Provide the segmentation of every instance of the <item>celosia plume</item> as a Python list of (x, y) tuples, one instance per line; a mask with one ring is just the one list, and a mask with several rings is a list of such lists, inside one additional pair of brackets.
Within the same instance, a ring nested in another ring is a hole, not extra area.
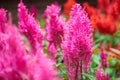
[(32, 49), (33, 52), (37, 51), (38, 46), (37, 48), (38, 45), (40, 49), (41, 48), (42, 48), (43, 35), (40, 29), (40, 25), (38, 23), (34, 18), (32, 15), (28, 14), (28, 11), (25, 6), (21, 1), (18, 6), (18, 19), (19, 21), (18, 22), (21, 33), (23, 33), (28, 39), (31, 45)]
[(68, 16), (70, 12), (72, 7), (76, 2), (76, 0), (67, 0), (66, 4), (65, 2), (64, 4), (64, 8), (63, 13)]
[(99, 80), (110, 80), (110, 78), (108, 74), (109, 73), (104, 74), (103, 70), (102, 70), (98, 68), (99, 69), (95, 71), (96, 79)]
[[(6, 27), (2, 27), (5, 28), (5, 32), (0, 31), (0, 80), (59, 80), (59, 79), (55, 77), (55, 76), (57, 72), (54, 68), (54, 63), (49, 59), (48, 58), (44, 53), (42, 53), (40, 46), (42, 46), (42, 42), (41, 31), (37, 23), (33, 17), (34, 16), (29, 15), (26, 10), (27, 10), (22, 2), (22, 0), (19, 4), (18, 14), (19, 18), (19, 24), (20, 30), (28, 39), (32, 48), (31, 48), (32, 53), (34, 54), (30, 54), (31, 52), (26, 50), (26, 46), (23, 41), (22, 36), (19, 32), (19, 31), (16, 26), (12, 24), (12, 19), (10, 14), (9, 19), (9, 21), (4, 21), (4, 24), (6, 24)], [(6, 19), (6, 16), (2, 16), (0, 22), (1, 22)], [(33, 43), (35, 42), (36, 43), (34, 46), (36, 49), (37, 50), (33, 50)], [(1, 12), (0, 12), (1, 15), (3, 13)], [(24, 13), (25, 13), (27, 14), (24, 15)], [(46, 63), (48, 64), (43, 64)], [(4, 9), (3, 11), (5, 11)], [(23, 13), (22, 12), (23, 9)], [(6, 12), (5, 13), (6, 15)], [(34, 55), (35, 54), (37, 55)]]
[(92, 40), (90, 34), (91, 36), (91, 29), (92, 31), (91, 27), (90, 22), (87, 16), (82, 8), (79, 4), (75, 4), (72, 9), (71, 13), (70, 14), (70, 18), (68, 22), (68, 24), (66, 28), (65, 40), (62, 43), (62, 49), (64, 61), (67, 69), (68, 77), (69, 75), (69, 80), (76, 80), (78, 79), (78, 75), (81, 74), (82, 74), (82, 70), (86, 71), (85, 72), (89, 70), (89, 66), (91, 61), (92, 51)]
[(91, 6), (86, 2), (82, 4), (84, 5), (83, 6), (88, 15), (89, 19), (90, 18), (92, 25), (93, 28), (95, 29), (96, 28), (96, 24), (100, 17), (99, 12), (97, 9)]
[(36, 19), (38, 12), (38, 11), (35, 6), (32, 5), (30, 9), (30, 14), (34, 16), (32, 17), (35, 17)]
[(118, 22), (120, 14), (119, 16), (119, 10), (120, 8), (118, 4), (120, 3), (120, 1), (118, 0), (111, 0), (113, 1), (107, 0), (98, 0), (98, 7), (96, 8), (93, 7), (88, 5), (88, 3), (84, 3), (84, 7), (86, 12), (87, 12), (89, 16), (91, 21), (94, 28), (95, 29), (96, 29), (102, 34), (109, 34), (113, 35), (116, 31), (117, 33), (118, 27), (117, 29), (117, 25), (116, 23)]
[(23, 75), (25, 74), (26, 71), (27, 73), (26, 62), (24, 58), (24, 56), (26, 53), (25, 47), (24, 47), (22, 38), (16, 26), (12, 24), (11, 17), (10, 15), (9, 19), (11, 23), (5, 23), (7, 24), (6, 26), (8, 27), (3, 27), (7, 30), (6, 31), (5, 33), (0, 33), (0, 45), (2, 49), (1, 48), (0, 55), (0, 79), (5, 80), (12, 80), (23, 79)]
[(107, 17), (108, 18), (101, 18), (97, 21), (96, 22), (96, 29), (98, 29), (98, 31), (102, 34), (111, 34), (112, 35), (113, 34), (118, 30), (116, 22), (112, 20)]
[(83, 6), (89, 17), (94, 16), (92, 15), (97, 15), (98, 12), (94, 7), (90, 6), (86, 1), (84, 4), (83, 2)]
[(5, 32), (6, 22), (7, 18), (6, 20), (6, 11), (2, 8), (0, 8), (0, 32)]
[(117, 10), (119, 17), (120, 15), (120, 7), (119, 3), (120, 5), (120, 0), (115, 0), (116, 6), (116, 12)]
[(46, 16), (47, 20), (46, 18), (46, 31), (47, 35), (46, 33), (46, 39), (49, 43), (49, 46), (48, 44), (47, 48), (50, 54), (52, 59), (55, 59), (55, 55), (57, 51), (57, 47), (60, 47), (64, 34), (64, 28), (63, 30), (64, 22), (63, 18), (62, 18), (58, 16), (60, 12), (60, 9), (58, 5), (54, 4), (53, 4), (49, 6), (47, 6), (47, 8), (44, 13), (43, 15)]
[(100, 63), (101, 61), (101, 65), (104, 69), (104, 67), (108, 67), (108, 63), (106, 54), (105, 54), (103, 49), (102, 48), (100, 55), (100, 61), (101, 59)]
[(54, 3), (54, 4), (49, 5), (51, 6), (47, 6), (46, 10), (44, 12), (43, 16), (45, 19), (49, 17), (56, 16), (58, 16), (59, 15), (61, 10), (59, 6), (57, 5), (59, 4)]

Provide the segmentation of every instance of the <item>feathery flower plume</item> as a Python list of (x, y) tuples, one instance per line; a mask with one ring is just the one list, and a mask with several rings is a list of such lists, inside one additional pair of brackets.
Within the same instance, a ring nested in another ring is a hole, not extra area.
[(38, 11), (35, 6), (32, 5), (30, 9), (30, 14), (34, 16), (32, 17), (35, 17), (36, 19), (38, 12)]
[(100, 70), (102, 69), (98, 69), (95, 73), (96, 75), (96, 79), (99, 80), (104, 80), (104, 75), (103, 71)]
[(42, 30), (41, 32), (40, 27), (38, 23), (34, 18), (32, 15), (28, 14), (28, 9), (27, 11), (26, 7), (22, 2), (22, 0), (18, 5), (18, 19), (19, 21), (18, 22), (20, 30), (28, 39), (31, 45), (32, 51), (35, 52), (36, 52), (38, 47), (36, 46), (39, 46), (39, 48), (42, 48), (42, 43), (43, 37)]
[[(98, 29), (99, 33), (104, 34), (109, 34), (113, 35), (118, 29), (117, 27), (117, 23), (109, 18), (110, 17), (104, 17), (106, 18), (101, 18), (97, 19), (96, 24), (96, 29)], [(112, 22), (112, 23), (111, 24), (111, 22)], [(109, 28), (109, 29), (108, 30), (108, 28)]]
[(38, 55), (32, 56), (32, 55), (27, 57), (26, 59), (28, 60), (27, 65), (27, 66), (29, 70), (28, 72), (29, 76), (32, 76), (28, 78), (32, 78), (28, 80), (61, 80), (57, 77), (55, 77), (57, 73), (58, 72), (54, 69), (53, 65), (55, 64), (49, 59), (48, 58), (45, 54), (42, 53), (42, 55), (36, 54)]
[(0, 8), (0, 32), (4, 33), (5, 32), (6, 22), (6, 11), (2, 8)]
[[(0, 33), (0, 49), (1, 47), (0, 52), (0, 79), (3, 80), (16, 80), (20, 79), (22, 80), (22, 73), (25, 73), (27, 69), (25, 63), (26, 65), (25, 59), (24, 61), (25, 49), (23, 46), (23, 42), (20, 34), (17, 29), (15, 25), (12, 24), (12, 19), (10, 14), (9, 18), (9, 22), (7, 23), (6, 24), (7, 27), (3, 27), (7, 30), (6, 31), (5, 33)], [(6, 19), (6, 16), (5, 17)]]
[(62, 43), (62, 47), (63, 57), (65, 62), (66, 68), (67, 66), (67, 71), (69, 78), (69, 80), (76, 80), (78, 79), (78, 75), (82, 73), (82, 68), (85, 72), (89, 70), (89, 66), (91, 61), (92, 53), (92, 40), (90, 35), (91, 35), (92, 28), (91, 27), (90, 22), (87, 16), (80, 5), (79, 4), (75, 4), (72, 9), (71, 13), (70, 14), (70, 18), (68, 22), (68, 26), (66, 28), (65, 40)]
[(50, 6), (47, 6), (46, 10), (44, 12), (43, 16), (45, 19), (52, 16), (58, 16), (60, 14), (60, 10), (61, 10), (57, 3), (53, 3), (55, 4), (51, 4)]
[(107, 58), (106, 54), (105, 54), (103, 49), (102, 49), (100, 54), (101, 64), (102, 67), (107, 67), (108, 65)]
[(47, 6), (47, 9), (46, 9), (44, 14), (42, 15), (47, 16), (46, 19), (47, 17), (46, 22), (46, 31), (47, 33), (46, 38), (49, 43), (49, 46), (48, 44), (47, 48), (50, 53), (52, 59), (55, 59), (55, 55), (57, 51), (57, 47), (60, 47), (60, 43), (61, 44), (64, 32), (63, 28), (64, 24), (64, 22), (63, 18), (58, 17), (59, 13), (60, 13), (60, 9), (58, 5), (57, 4), (53, 4), (49, 6)]
[(110, 80), (110, 78), (107, 72), (105, 75), (104, 73), (99, 67), (97, 71), (95, 71), (96, 79), (99, 80)]
[[(59, 79), (55, 77), (55, 76), (57, 72), (58, 71), (54, 70), (53, 64), (55, 64), (49, 59), (48, 59), (46, 55), (42, 53), (40, 54), (42, 55), (36, 54), (35, 56), (28, 54), (24, 54), (23, 56), (24, 49), (23, 51), (21, 50), (17, 51), (18, 47), (18, 45), (20, 50), (21, 48), (19, 47), (24, 47), (23, 46), (18, 44), (20, 43), (16, 41), (18, 40), (19, 42), (19, 38), (15, 39), (15, 38), (19, 36), (16, 33), (16, 35), (11, 33), (10, 37), (8, 34), (8, 38), (7, 38), (3, 40), (6, 45), (2, 45), (5, 46), (2, 48), (9, 47), (6, 49), (4, 49), (4, 54), (3, 52), (2, 54), (0, 50), (0, 78), (2, 80), (20, 80), (18, 79), (23, 80), (59, 80)], [(4, 37), (5, 36), (1, 36), (0, 35), (0, 39), (2, 37), (2, 40)], [(15, 46), (12, 46), (12, 44), (10, 42), (14, 42), (13, 44)], [(44, 64), (45, 61), (48, 64)], [(16, 50), (15, 48), (16, 46)], [(1, 40), (0, 42), (1, 43)], [(0, 45), (1, 47), (1, 44)]]

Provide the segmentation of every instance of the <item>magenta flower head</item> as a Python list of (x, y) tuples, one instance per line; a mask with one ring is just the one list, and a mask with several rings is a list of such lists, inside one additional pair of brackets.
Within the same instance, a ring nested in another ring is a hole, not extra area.
[(106, 80), (104, 78), (104, 74), (102, 70), (100, 69), (99, 69), (95, 72), (96, 78), (98, 80)]
[[(14, 50), (14, 47), (10, 45), (8, 41), (7, 43), (7, 39), (4, 39), (4, 43), (5, 41), (8, 47), (8, 48), (4, 50), (8, 50), (3, 52), (5, 53), (1, 53), (0, 51), (0, 80), (20, 80), (18, 79), (23, 80), (59, 80), (59, 78), (55, 77), (57, 73), (57, 72), (54, 68), (53, 66), (54, 64), (51, 60), (47, 58), (47, 56), (43, 53), (41, 53), (34, 55), (27, 54), (21, 55), (22, 53), (22, 51), (17, 52), (15, 51), (13, 52), (15, 53), (11, 54), (13, 51), (10, 49), (13, 48)], [(18, 47), (19, 46), (20, 47), (19, 48), (22, 47), (23, 46), (20, 46), (18, 45), (18, 46), (16, 46), (18, 49)], [(10, 40), (14, 41), (14, 37), (13, 39)], [(17, 45), (14, 42), (13, 44)], [(11, 37), (10, 35), (9, 39)], [(43, 63), (47, 62), (46, 63), (46, 64)], [(16, 43), (18, 44), (19, 44), (20, 43)], [(5, 49), (5, 44), (4, 47)], [(1, 35), (0, 37), (1, 39)], [(42, 55), (39, 55), (40, 54)]]
[(60, 10), (61, 10), (57, 3), (55, 3), (53, 4), (49, 6), (48, 5), (43, 15), (44, 18), (48, 18), (46, 17), (50, 16), (48, 17), (53, 16), (58, 16), (59, 13), (60, 15)]
[[(29, 76), (30, 79), (28, 80), (61, 80), (57, 77), (56, 76), (57, 72), (54, 68), (54, 64), (49, 58), (48, 60), (47, 56), (43, 53), (40, 54), (42, 55), (30, 56), (26, 59), (29, 61), (27, 62), (28, 68), (29, 69), (28, 73), (30, 77)], [(47, 64), (44, 64), (45, 63)]]
[(46, 34), (47, 32), (46, 38), (49, 43), (49, 46), (48, 44), (47, 48), (50, 54), (52, 59), (55, 59), (55, 55), (57, 51), (57, 47), (60, 47), (63, 37), (64, 31), (63, 27), (65, 22), (63, 17), (59, 17), (60, 9), (58, 5), (57, 4), (53, 4), (49, 6), (48, 6), (44, 13), (44, 14), (46, 17)]
[[(1, 50), (0, 51), (0, 80), (20, 80), (18, 79), (23, 80), (59, 80), (59, 78), (55, 77), (57, 73), (57, 72), (54, 68), (54, 64), (49, 58), (48, 60), (47, 56), (43, 53), (38, 52), (40, 53), (35, 55), (28, 54), (30, 53), (25, 53), (24, 46), (21, 45), (20, 42), (21, 44), (18, 34), (12, 34), (14, 33), (10, 31), (10, 32), (11, 33), (4, 35), (0, 34), (0, 39), (3, 39), (0, 42), (0, 47), (3, 46)], [(47, 62), (46, 63), (46, 64), (43, 63)], [(6, 36), (6, 35), (7, 35), (7, 39)], [(23, 54), (24, 53), (26, 54)]]
[(102, 71), (99, 67), (98, 70), (95, 71), (96, 79), (97, 80), (110, 80), (110, 78), (108, 74), (109, 73), (104, 74), (103, 69)]
[(0, 8), (0, 32), (3, 32), (4, 34), (6, 27), (5, 29), (6, 25), (6, 19), (7, 21), (6, 16), (6, 11), (2, 8)]
[(100, 54), (100, 58), (101, 62), (100, 60), (101, 64), (102, 67), (107, 67), (108, 65), (107, 57), (105, 53), (104, 54), (104, 49), (102, 49)]
[(36, 19), (38, 12), (38, 11), (35, 6), (32, 5), (30, 9), (30, 14), (34, 16), (32, 17), (35, 17)]
[[(24, 60), (24, 56), (26, 52), (25, 53), (25, 48), (24, 48), (22, 39), (20, 33), (18, 31), (17, 27), (14, 25), (13, 25), (11, 20), (13, 19), (9, 19), (11, 21), (8, 21), (12, 23), (6, 23), (6, 26), (8, 27), (3, 27), (6, 29), (5, 33), (0, 33), (0, 80), (14, 80), (21, 79), (21, 77), (22, 75), (20, 74), (26, 72), (27, 68), (26, 70), (26, 61)], [(8, 17), (10, 18), (12, 16)], [(6, 19), (6, 16), (5, 17)]]
[(77, 80), (78, 76), (78, 75), (82, 73), (82, 68), (85, 72), (89, 70), (89, 66), (91, 62), (92, 52), (92, 44), (91, 33), (92, 29), (90, 23), (90, 22), (86, 14), (82, 8), (79, 4), (75, 4), (72, 9), (70, 15), (70, 20), (69, 18), (68, 24), (66, 28), (65, 35), (65, 39), (62, 43), (62, 49), (63, 57), (65, 62), (65, 66), (66, 65), (69, 78), (69, 80)]
[(19, 11), (18, 18), (19, 16), (18, 20), (20, 20), (18, 21), (23, 20), (23, 17), (25, 19), (28, 15), (28, 10), (27, 10), (25, 5), (23, 4), (22, 0), (20, 0), (20, 3), (18, 5), (18, 13)]
[(39, 46), (39, 48), (42, 48), (43, 35), (41, 29), (40, 31), (40, 26), (33, 16), (29, 14), (28, 13), (28, 12), (25, 6), (21, 1), (18, 5), (18, 23), (21, 33), (23, 33), (28, 39), (31, 45), (32, 50), (31, 48), (31, 50), (34, 52), (37, 51), (37, 48), (35, 47)]

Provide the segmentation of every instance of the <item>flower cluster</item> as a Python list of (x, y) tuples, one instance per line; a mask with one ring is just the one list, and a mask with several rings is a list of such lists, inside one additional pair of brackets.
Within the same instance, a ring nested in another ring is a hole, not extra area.
[(101, 64), (102, 67), (108, 67), (107, 57), (106, 54), (105, 55), (103, 48), (100, 54)]
[[(73, 8), (71, 10), (68, 21), (67, 19), (66, 21), (65, 18), (60, 13), (61, 10), (57, 3), (51, 5), (47, 7), (43, 15), (45, 22), (45, 30), (42, 30), (38, 21), (36, 18), (37, 14), (37, 10), (32, 6), (29, 13), (29, 11), (21, 0), (20, 1), (18, 5), (18, 27), (12, 23), (12, 14), (10, 13), (9, 12), (7, 16), (7, 11), (2, 8), (1, 10), (0, 8), (0, 80), (60, 80), (65, 78), (58, 77), (59, 75), (57, 69), (60, 69), (59, 65), (63, 65), (62, 68), (65, 65), (68, 75), (67, 79), (72, 80), (76, 80), (84, 78), (82, 75), (83, 72), (88, 72), (90, 66), (92, 54), (92, 38), (91, 40), (92, 28), (89, 19), (85, 12), (80, 5), (81, 4), (75, 4), (75, 0), (71, 0), (73, 1), (72, 5), (70, 5), (71, 8), (74, 2), (74, 4)], [(56, 53), (60, 54), (60, 62), (59, 60), (55, 60), (56, 58)], [(49, 43), (47, 46), (43, 46), (43, 42), (44, 40), (48, 42)], [(50, 58), (45, 54), (46, 53), (50, 54)], [(58, 65), (54, 65), (56, 61)]]
[(92, 24), (96, 30), (97, 29), (101, 34), (109, 34), (113, 35), (118, 29), (117, 24), (118, 21), (120, 16), (119, 9), (120, 8), (118, 4), (120, 3), (120, 1), (118, 0), (111, 0), (113, 1), (107, 0), (98, 0), (98, 4), (97, 8), (95, 8), (91, 6), (87, 3), (84, 3), (83, 5), (85, 9), (88, 14), (90, 19), (91, 19)]
[[(0, 80), (58, 80), (60, 79), (54, 76), (58, 73), (57, 72), (54, 68), (54, 63), (43, 53), (42, 48), (42, 44), (43, 36), (41, 31), (39, 27), (39, 25), (32, 15), (29, 15), (25, 6), (21, 1), (18, 6), (19, 29), (13, 24), (12, 23), (12, 18), (10, 14), (9, 13), (9, 18), (7, 22), (6, 16), (6, 12), (4, 9), (0, 9), (0, 22), (0, 27), (2, 27), (1, 31), (0, 32)], [(22, 36), (23, 35), (25, 35), (27, 37), (28, 41), (29, 42), (31, 46), (30, 50), (28, 50), (26, 49), (27, 45), (26, 44), (23, 40)], [(46, 64), (43, 63), (45, 62)], [(3, 14), (4, 12), (4, 16)], [(21, 34), (22, 33), (22, 35)]]
[(96, 73), (96, 79), (99, 80), (110, 80), (110, 78), (108, 74), (104, 74), (104, 73), (101, 69), (97, 69), (99, 70), (96, 70), (95, 75)]

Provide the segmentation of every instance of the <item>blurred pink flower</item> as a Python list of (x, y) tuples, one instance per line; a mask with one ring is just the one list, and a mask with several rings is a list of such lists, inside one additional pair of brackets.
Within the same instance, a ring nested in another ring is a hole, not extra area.
[(6, 22), (7, 18), (6, 20), (6, 10), (5, 10), (2, 8), (0, 8), (0, 32), (4, 32), (3, 33), (5, 32)]
[[(6, 26), (8, 27), (3, 27), (6, 29), (5, 33), (0, 33), (0, 48), (1, 46), (0, 53), (0, 79), (3, 80), (13, 80), (22, 79), (22, 73), (23, 73), (27, 72), (26, 63), (25, 59), (24, 58), (25, 53), (26, 55), (25, 49), (23, 45), (23, 42), (22, 37), (19, 32), (16, 26), (12, 24), (12, 19), (10, 14), (8, 24), (6, 20)], [(6, 16), (5, 17), (6, 19)]]
[(54, 63), (49, 59), (48, 58), (44, 53), (41, 53), (41, 55), (31, 56), (30, 56), (27, 58), (28, 62), (27, 63), (29, 71), (28, 72), (30, 76), (32, 76), (34, 77), (29, 80), (61, 80), (57, 77), (54, 76), (58, 73), (57, 72), (54, 68)]
[(34, 17), (36, 18), (38, 13), (38, 11), (35, 6), (32, 5), (30, 9), (30, 14)]
[[(27, 14), (27, 16), (23, 18), (19, 16), (20, 17), (19, 20), (20, 21), (19, 24), (21, 23), (22, 25), (21, 29), (20, 29), (26, 36), (29, 40), (30, 41), (35, 41), (37, 43), (34, 47), (36, 48), (35, 52), (32, 52), (36, 54), (37, 55), (30, 54), (30, 52), (27, 52), (23, 41), (22, 39), (22, 35), (19, 32), (16, 26), (12, 24), (12, 18), (10, 14), (9, 17), (9, 21), (7, 21), (5, 22), (7, 27), (3, 27), (6, 28), (6, 32), (4, 33), (0, 32), (0, 80), (58, 80), (60, 79), (54, 76), (58, 73), (57, 72), (54, 68), (54, 64), (49, 58), (48, 60), (48, 56), (43, 53), (39, 51), (43, 49), (38, 46), (40, 44), (41, 44), (42, 39), (38, 36), (41, 36), (41, 34), (39, 34), (40, 30), (37, 30), (40, 28), (37, 28), (38, 26), (37, 22), (33, 19), (33, 17)], [(22, 5), (23, 6), (23, 3), (21, 1), (19, 5), (22, 4)], [(30, 42), (30, 44), (33, 44), (35, 42)], [(24, 31), (28, 30), (29, 31), (25, 32)], [(19, 15), (22, 14), (21, 12)], [(22, 9), (24, 8), (22, 7)], [(19, 10), (21, 10), (20, 8)], [(32, 45), (31, 47), (33, 47)], [(24, 14), (24, 11), (23, 12)], [(6, 12), (5, 13), (6, 15)], [(5, 17), (6, 19), (6, 16)], [(26, 21), (28, 22), (25, 22)], [(24, 27), (26, 28), (23, 28)], [(34, 27), (36, 28), (33, 28)], [(30, 35), (27, 35), (28, 34)], [(47, 64), (44, 64), (45, 63)]]
[(21, 32), (22, 33), (27, 37), (31, 45), (32, 50), (31, 48), (33, 54), (36, 53), (36, 52), (38, 48), (37, 46), (39, 46), (39, 48), (42, 48), (43, 35), (41, 29), (40, 30), (40, 25), (38, 23), (32, 15), (28, 14), (28, 11), (25, 6), (21, 1), (18, 5), (18, 22), (19, 28)]
[(102, 67), (107, 67), (108, 65), (107, 57), (106, 54), (105, 54), (103, 49), (102, 48), (100, 55), (101, 62), (100, 60), (101, 64)]
[(107, 72), (105, 75), (104, 73), (99, 67), (98, 70), (95, 71), (96, 79), (99, 80), (110, 80), (110, 78)]
[(104, 74), (102, 70), (98, 69), (95, 73), (96, 77), (97, 80), (104, 80)]

